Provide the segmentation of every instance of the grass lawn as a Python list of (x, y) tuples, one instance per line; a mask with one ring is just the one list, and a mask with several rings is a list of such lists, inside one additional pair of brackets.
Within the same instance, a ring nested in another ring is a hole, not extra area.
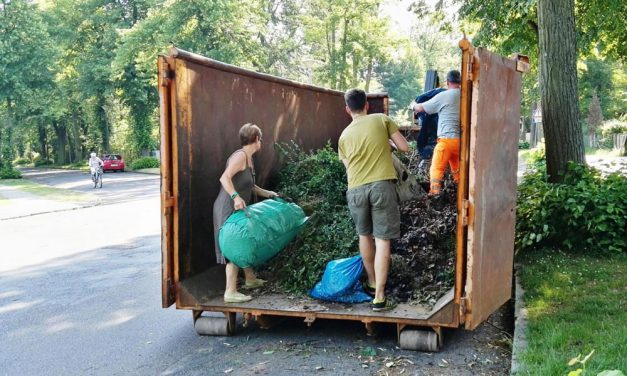
[[(93, 200), (93, 195), (66, 189), (62, 189), (36, 183), (23, 179), (7, 179), (5, 180), (0, 180), (0, 186), (10, 186), (19, 190), (25, 192), (41, 196), (52, 200), (77, 202)], [(7, 200), (3, 200), (0, 196), (0, 204), (4, 201), (9, 201)]]
[(527, 254), (520, 258), (521, 283), (525, 292), (524, 297), (525, 305), (528, 310), (528, 346), (521, 358), (522, 371), (517, 375), (566, 375), (570, 372), (582, 367), (580, 363), (570, 367), (567, 362), (580, 354), (584, 357), (594, 349), (594, 353), (587, 362), (582, 376), (595, 375), (604, 370), (620, 370), (627, 373), (627, 255), (620, 254), (604, 257), (595, 257), (579, 254), (567, 254), (555, 251), (544, 251)]

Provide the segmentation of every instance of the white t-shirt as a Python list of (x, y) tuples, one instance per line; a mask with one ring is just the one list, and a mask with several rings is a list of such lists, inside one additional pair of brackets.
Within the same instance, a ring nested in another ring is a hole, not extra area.
[(90, 168), (97, 168), (104, 163), (102, 161), (100, 158), (96, 157), (90, 157), (89, 161), (88, 163)]
[(428, 101), (421, 103), (426, 113), (431, 114), (438, 113), (438, 117), (437, 138), (460, 138), (460, 88), (455, 88), (453, 89), (449, 89), (438, 94)]

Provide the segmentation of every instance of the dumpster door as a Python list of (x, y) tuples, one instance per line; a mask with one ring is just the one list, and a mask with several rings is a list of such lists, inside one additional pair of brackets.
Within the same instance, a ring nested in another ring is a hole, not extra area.
[(521, 75), (517, 70), (517, 62), (491, 53), (479, 47), (474, 52), (472, 67), (465, 69), (472, 69), (472, 93), (470, 135), (468, 211), (467, 264), (465, 291), (465, 327), (470, 330), (475, 328), (510, 298), (513, 266), (516, 194), (517, 184), (517, 161), (520, 108)]
[(174, 263), (174, 234), (173, 217), (174, 213), (173, 180), (172, 147), (172, 131), (171, 80), (173, 74), (166, 57), (160, 56), (158, 60), (158, 81), (160, 108), (160, 128), (161, 162), (160, 166), (161, 172), (161, 210), (162, 264), (162, 308), (167, 308), (175, 302)]

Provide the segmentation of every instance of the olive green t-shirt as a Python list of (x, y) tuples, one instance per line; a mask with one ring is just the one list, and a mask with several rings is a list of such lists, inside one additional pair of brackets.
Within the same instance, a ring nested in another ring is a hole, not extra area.
[(341, 134), (338, 145), (339, 159), (347, 161), (348, 188), (350, 189), (361, 185), (377, 181), (396, 179), (396, 173), (393, 166), (389, 141), (391, 135), (398, 131), (398, 125), (385, 114), (370, 114), (356, 117), (345, 129)]

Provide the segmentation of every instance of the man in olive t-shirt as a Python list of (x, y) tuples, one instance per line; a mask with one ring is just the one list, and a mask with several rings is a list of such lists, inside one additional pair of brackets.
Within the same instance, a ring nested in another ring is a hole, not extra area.
[(346, 110), (353, 120), (341, 134), (338, 145), (338, 153), (347, 170), (348, 188), (346, 195), (350, 211), (359, 235), (359, 247), (368, 279), (364, 285), (366, 292), (375, 296), (371, 306), (374, 311), (386, 311), (395, 308), (396, 304), (385, 297), (385, 289), (390, 263), (391, 239), (400, 237), (400, 215), (395, 185), (396, 173), (392, 163), (391, 145), (404, 153), (408, 151), (407, 141), (398, 130), (398, 126), (385, 114), (367, 114), (368, 106), (365, 91), (358, 89), (352, 89), (345, 93)]

